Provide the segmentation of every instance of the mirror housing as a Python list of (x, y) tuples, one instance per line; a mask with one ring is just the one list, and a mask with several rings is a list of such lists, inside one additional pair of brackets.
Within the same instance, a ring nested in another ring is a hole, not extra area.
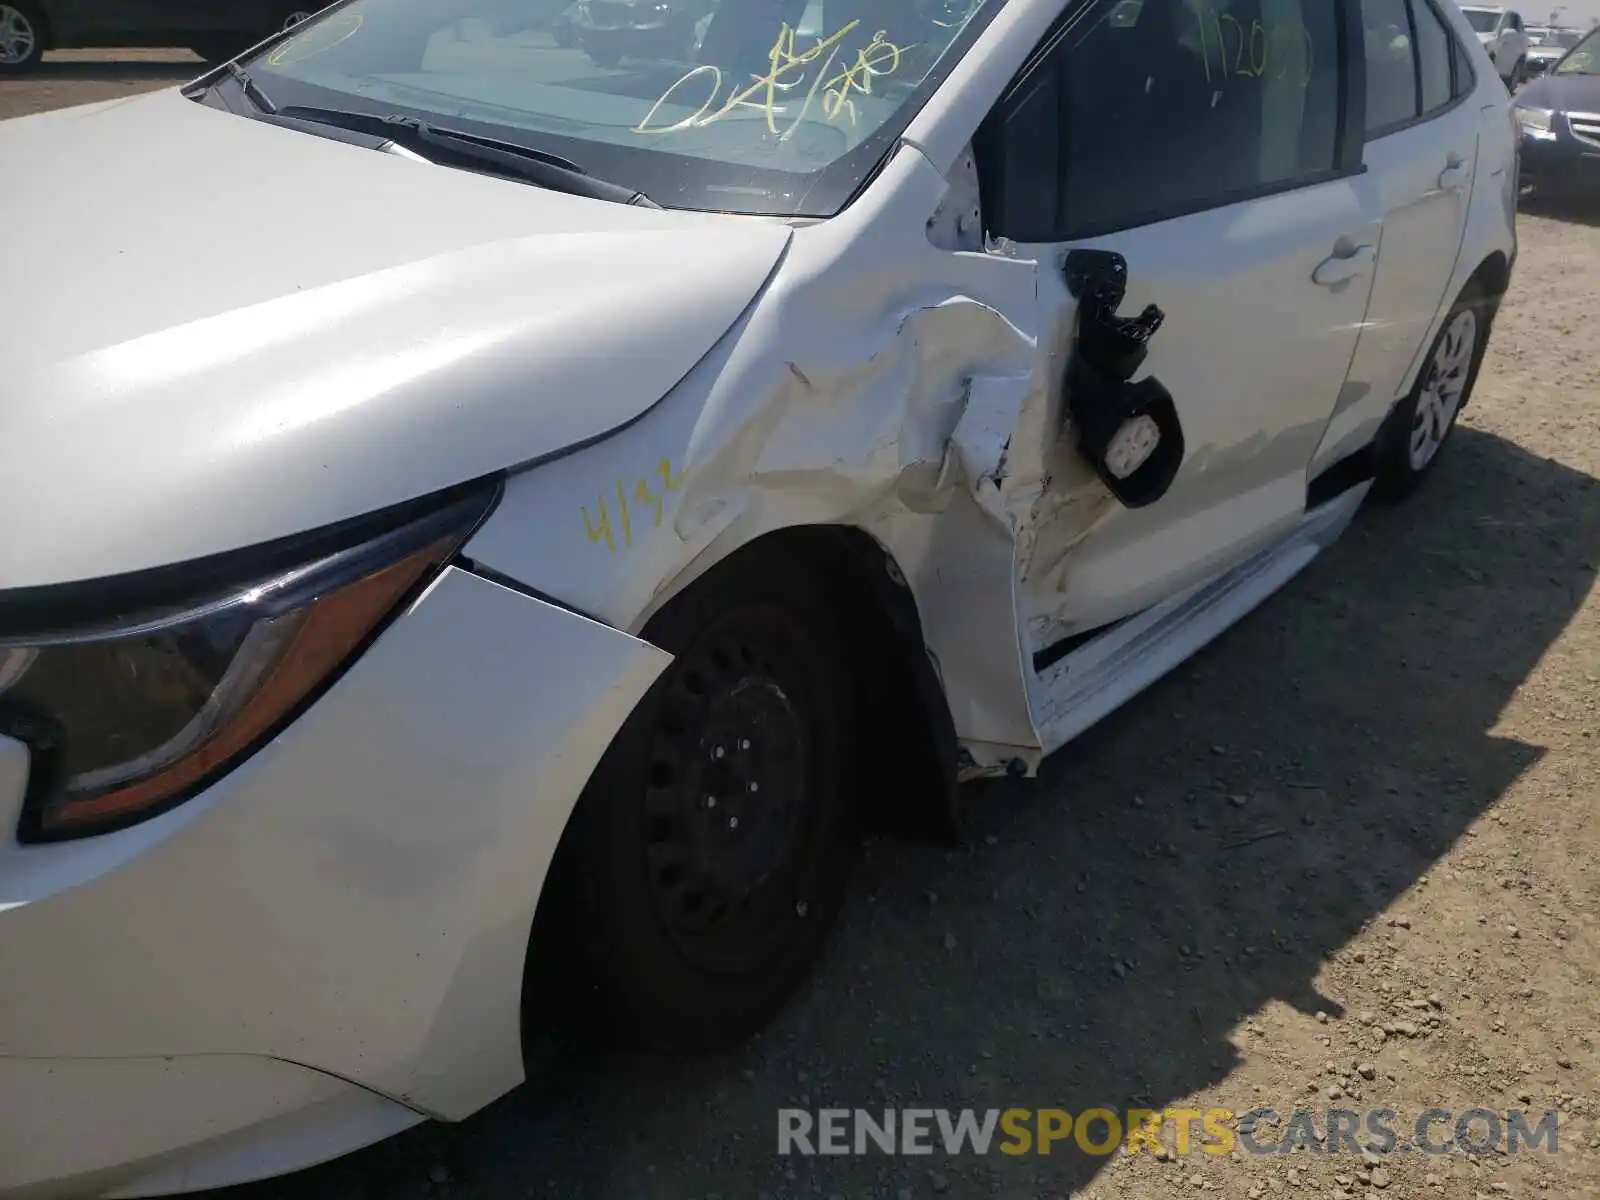
[(1153, 376), (1130, 382), (1149, 354), (1149, 342), (1162, 325), (1166, 315), (1153, 303), (1136, 317), (1121, 317), (1117, 312), (1125, 297), (1128, 267), (1123, 255), (1104, 250), (1073, 250), (1065, 258), (1064, 273), (1068, 289), (1078, 302), (1076, 339), (1063, 379), (1067, 410), (1080, 451), (1118, 501), (1132, 510), (1150, 505), (1168, 493), (1185, 456), (1185, 440), (1180, 418), (1171, 393)]

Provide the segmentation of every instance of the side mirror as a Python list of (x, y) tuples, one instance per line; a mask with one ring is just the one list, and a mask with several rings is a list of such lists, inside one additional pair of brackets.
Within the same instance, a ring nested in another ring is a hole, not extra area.
[(1185, 456), (1185, 438), (1172, 394), (1155, 377), (1129, 382), (1148, 356), (1150, 340), (1163, 324), (1166, 315), (1154, 304), (1134, 318), (1116, 314), (1126, 295), (1127, 262), (1119, 253), (1097, 250), (1075, 250), (1068, 253), (1063, 270), (1068, 288), (1078, 302), (1076, 339), (1063, 382), (1068, 411), (1080, 451), (1119, 502), (1133, 510), (1158, 501), (1170, 489)]

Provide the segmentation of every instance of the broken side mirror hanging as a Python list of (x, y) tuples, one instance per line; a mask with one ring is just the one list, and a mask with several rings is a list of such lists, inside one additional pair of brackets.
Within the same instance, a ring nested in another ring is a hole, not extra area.
[(1120, 317), (1117, 312), (1126, 295), (1127, 264), (1122, 254), (1099, 250), (1073, 250), (1067, 255), (1064, 270), (1067, 287), (1078, 303), (1075, 346), (1066, 370), (1065, 389), (1068, 412), (1076, 434), (1079, 449), (1120, 503), (1129, 508), (1140, 508), (1159, 500), (1169, 489), (1185, 456), (1184, 434), (1172, 395), (1152, 376), (1135, 383), (1129, 382), (1148, 355), (1150, 341), (1166, 317), (1153, 303), (1136, 317)]

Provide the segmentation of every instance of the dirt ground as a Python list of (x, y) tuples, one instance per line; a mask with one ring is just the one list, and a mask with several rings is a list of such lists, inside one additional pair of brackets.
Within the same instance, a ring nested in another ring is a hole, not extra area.
[[(320, 1169), (226, 1193), (233, 1200), (506, 1200), (511, 1197), (1120, 1197), (1141, 1200), (1196, 1194), (1336, 1200), (1600, 1196), (1600, 827), (1600, 588), (1600, 205), (1524, 214), (1521, 258), (1475, 400), (1430, 484), (1403, 508), (1366, 510), (1344, 540), (1238, 629), (1051, 761), (1041, 780), (974, 790), (962, 849), (872, 845), (831, 958), (775, 1027), (740, 1054), (691, 1064), (541, 1049), (544, 1067), (530, 1084), (461, 1126), (430, 1126)], [(777, 1109), (882, 1107), (1275, 1109), (1391, 1106), (1403, 1146), (1424, 1109), (1560, 1110), (1559, 1153), (1354, 1156), (1302, 1148), (1291, 1155), (1084, 1155), (1066, 1140), (1048, 1156), (778, 1157)], [(0, 83), (0, 117), (164, 86), (199, 70), (187, 54), (65, 55), (28, 82)]]

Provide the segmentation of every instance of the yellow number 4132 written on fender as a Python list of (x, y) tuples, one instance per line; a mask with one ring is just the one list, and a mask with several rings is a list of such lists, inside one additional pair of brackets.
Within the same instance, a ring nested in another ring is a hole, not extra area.
[(607, 495), (598, 496), (595, 514), (591, 515), (589, 507), (584, 505), (581, 510), (585, 534), (591, 543), (603, 543), (611, 554), (617, 552), (619, 539), (623, 548), (628, 549), (634, 545), (634, 523), (636, 517), (649, 522), (644, 528), (660, 527), (665, 511), (665, 494), (680, 489), (684, 477), (681, 472), (674, 473), (671, 460), (664, 457), (659, 462), (654, 472), (631, 481), (618, 478), (614, 488), (616, 503), (617, 522), (614, 527)]

